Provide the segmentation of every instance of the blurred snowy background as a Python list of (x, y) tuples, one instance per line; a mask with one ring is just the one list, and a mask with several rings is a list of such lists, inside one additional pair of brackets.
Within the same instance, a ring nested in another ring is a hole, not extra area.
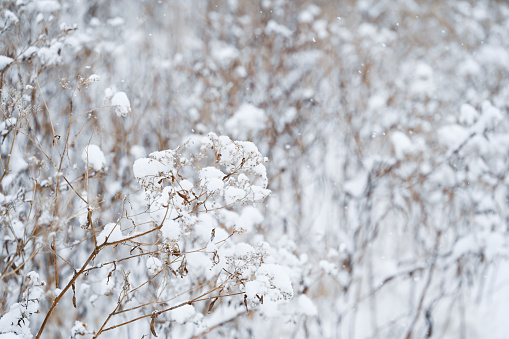
[[(50, 1), (4, 0), (0, 4), (0, 88), (2, 92), (1, 153), (1, 229), (0, 338), (28, 337), (38, 332), (51, 303), (94, 249), (89, 224), (94, 221), (97, 233), (123, 216), (127, 196), (142, 205), (140, 186), (133, 173), (133, 163), (153, 152), (174, 149), (188, 139), (199, 141), (210, 132), (252, 142), (269, 161), (265, 164), (271, 196), (253, 207), (221, 210), (211, 217), (200, 216), (200, 224), (228, 236), (236, 223), (246, 231), (227, 240), (250, 245), (249, 254), (262, 242), (270, 244), (272, 261), (292, 283), (293, 297), (287, 299), (274, 271), (270, 286), (282, 290), (277, 303), (259, 303), (241, 283), (238, 297), (193, 303), (155, 318), (146, 317), (100, 336), (194, 338), (506, 338), (509, 331), (509, 226), (509, 38), (509, 3), (502, 1), (343, 0), (339, 1), (271, 0)], [(100, 269), (99, 257), (90, 264), (99, 267), (80, 277), (55, 308), (42, 338), (68, 338), (99, 330), (127, 287), (126, 272), (136, 281), (148, 280), (152, 290), (137, 298), (141, 304), (148, 293), (157, 301), (165, 293), (174, 297), (211, 279), (209, 266), (171, 249), (180, 264), (166, 272), (165, 280), (149, 279), (164, 268), (158, 253), (122, 261), (122, 269)], [(134, 315), (116, 314), (109, 327), (176, 304), (186, 298), (163, 305), (151, 304)], [(110, 260), (138, 252), (132, 243), (129, 251), (116, 246), (108, 254)], [(31, 300), (40, 301), (38, 315), (27, 311)], [(30, 299), (27, 287), (38, 285), (38, 294)], [(201, 243), (199, 235), (185, 246)], [(182, 230), (179, 240), (195, 231)]]

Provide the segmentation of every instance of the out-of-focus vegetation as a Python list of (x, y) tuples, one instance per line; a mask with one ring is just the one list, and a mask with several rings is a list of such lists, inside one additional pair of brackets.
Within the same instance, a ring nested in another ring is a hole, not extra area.
[[(507, 284), (509, 129), (509, 5), (502, 1), (303, 1), (299, 0), (225, 1), (54, 1), (4, 0), (0, 5), (1, 170), (0, 174), (1, 236), (0, 333), (35, 334), (44, 326), (42, 337), (92, 336), (107, 328), (122, 325), (103, 335), (190, 337), (457, 338), (502, 338), (509, 328), (502, 316), (507, 310)], [(172, 162), (175, 172), (153, 173), (167, 189), (170, 205), (146, 195), (146, 182), (133, 174), (133, 165), (139, 158)], [(244, 164), (251, 158), (265, 165), (271, 196), (262, 202), (245, 183), (242, 173), (264, 190), (264, 174)], [(231, 143), (208, 132), (253, 142), (269, 162), (237, 145), (229, 166), (223, 156)], [(165, 218), (153, 207), (175, 209), (176, 234), (162, 228)], [(96, 241), (117, 226), (123, 230), (114, 243)], [(165, 161), (148, 153), (167, 150)], [(205, 170), (209, 166), (223, 171), (223, 178)], [(150, 239), (137, 237), (146, 231)]]

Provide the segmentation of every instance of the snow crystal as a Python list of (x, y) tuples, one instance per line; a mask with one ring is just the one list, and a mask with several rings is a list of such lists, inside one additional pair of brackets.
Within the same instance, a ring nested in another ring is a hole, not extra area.
[(14, 59), (6, 56), (0, 55), (0, 72), (2, 71), (14, 61)]
[(120, 225), (113, 223), (108, 223), (104, 228), (102, 232), (97, 236), (97, 246), (101, 245), (107, 241), (109, 243), (115, 242), (124, 239), (124, 237), (120, 229)]
[(86, 164), (87, 168), (92, 168), (97, 171), (101, 170), (105, 167), (106, 163), (106, 159), (101, 149), (96, 145), (91, 144), (86, 146), (82, 153), (81, 157), (84, 163)]
[(227, 120), (226, 125), (227, 131), (232, 134), (235, 138), (242, 139), (248, 139), (251, 134), (254, 134), (266, 128), (266, 118), (265, 111), (251, 104), (243, 103), (231, 118)]
[(118, 92), (113, 95), (113, 96), (111, 100), (112, 106), (115, 106), (115, 111), (118, 117), (126, 117), (131, 110), (131, 108), (129, 100), (127, 96), (124, 92)]
[(193, 318), (196, 312), (194, 307), (191, 305), (185, 305), (183, 306), (178, 308), (170, 311), (171, 318), (176, 322), (181, 324), (185, 324), (185, 323)]

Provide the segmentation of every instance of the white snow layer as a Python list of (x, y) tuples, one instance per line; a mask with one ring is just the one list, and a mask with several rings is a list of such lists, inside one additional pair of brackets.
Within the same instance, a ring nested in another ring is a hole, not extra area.
[(235, 60), (239, 58), (240, 54), (239, 50), (233, 46), (228, 44), (221, 41), (217, 41), (211, 44), (211, 55), (214, 60), (221, 68), (226, 69), (232, 66)]
[(130, 102), (127, 96), (124, 92), (118, 92), (113, 95), (113, 96), (111, 100), (112, 106), (115, 106), (115, 111), (118, 117), (126, 117), (131, 110)]
[(170, 312), (171, 317), (174, 321), (178, 323), (183, 324), (190, 320), (192, 318), (193, 318), (196, 312), (194, 307), (191, 305), (185, 305), (183, 306), (175, 309), (171, 311)]
[(14, 61), (14, 59), (6, 56), (0, 55), (0, 71), (2, 71), (9, 65)]
[(312, 301), (307, 295), (303, 294), (298, 297), (298, 304), (301, 312), (309, 316), (314, 316), (318, 314), (318, 311), (316, 307)]
[(224, 173), (218, 169), (213, 167), (206, 167), (199, 172), (200, 184), (205, 187), (207, 191), (211, 193), (224, 188), (224, 183), (222, 179), (226, 176)]
[(101, 170), (105, 167), (106, 163), (106, 159), (101, 149), (96, 145), (91, 144), (91, 145), (86, 146), (82, 153), (82, 159), (85, 164), (87, 168), (92, 168), (97, 171)]
[(121, 232), (120, 227), (121, 226), (115, 223), (108, 223), (104, 228), (102, 232), (97, 236), (97, 246), (101, 245), (107, 241), (109, 243), (115, 242), (124, 239), (124, 237)]
[(153, 257), (149, 257), (146, 262), (146, 264), (147, 272), (149, 276), (153, 276), (162, 270), (163, 266), (162, 262), (157, 258)]
[(266, 128), (266, 115), (264, 110), (257, 107), (251, 104), (243, 103), (231, 118), (227, 120), (226, 125), (227, 130), (233, 137), (244, 140), (249, 139), (249, 136), (257, 133), (262, 130)]

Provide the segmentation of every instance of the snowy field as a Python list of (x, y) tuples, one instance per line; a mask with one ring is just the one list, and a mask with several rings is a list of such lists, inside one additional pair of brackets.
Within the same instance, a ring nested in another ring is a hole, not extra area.
[(268, 338), (393, 339), (428, 338), (509, 339), (509, 3), (505, 1), (409, 0), (165, 0), (155, 1), (1, 0), (0, 13), (0, 339), (59, 338)]

